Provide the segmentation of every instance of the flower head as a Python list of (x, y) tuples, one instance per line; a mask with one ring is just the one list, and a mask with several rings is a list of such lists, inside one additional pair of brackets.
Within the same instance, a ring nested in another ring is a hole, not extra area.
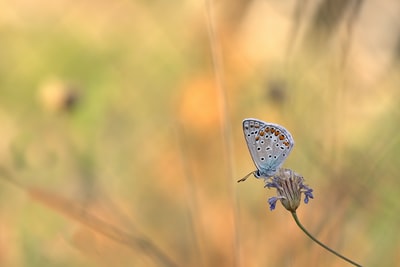
[(301, 198), (301, 193), (305, 194), (304, 201), (307, 204), (310, 198), (313, 198), (313, 190), (303, 183), (305, 179), (300, 175), (289, 169), (285, 169), (281, 168), (274, 176), (265, 179), (265, 187), (270, 188), (277, 188), (277, 196), (269, 198), (268, 201), (271, 210), (275, 209), (276, 203), (279, 200), (286, 209), (292, 212), (296, 211), (296, 210), (300, 204)]

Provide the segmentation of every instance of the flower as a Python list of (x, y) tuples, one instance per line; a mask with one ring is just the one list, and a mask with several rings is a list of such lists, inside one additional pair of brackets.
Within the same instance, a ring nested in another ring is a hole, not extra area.
[(277, 196), (269, 198), (268, 201), (271, 211), (275, 209), (276, 203), (279, 200), (286, 209), (292, 212), (296, 211), (296, 210), (300, 204), (301, 198), (301, 193), (305, 194), (304, 202), (307, 204), (310, 198), (313, 198), (313, 190), (303, 183), (304, 182), (304, 178), (290, 169), (285, 169), (281, 168), (274, 176), (265, 179), (265, 187), (270, 188), (277, 188)]

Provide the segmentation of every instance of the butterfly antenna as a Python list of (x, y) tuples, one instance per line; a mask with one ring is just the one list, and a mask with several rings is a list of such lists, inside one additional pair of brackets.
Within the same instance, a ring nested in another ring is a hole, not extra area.
[(245, 181), (249, 176), (253, 174), (254, 176), (255, 171), (253, 171), (251, 172), (244, 177), (240, 179), (236, 182), (239, 182), (237, 183)]

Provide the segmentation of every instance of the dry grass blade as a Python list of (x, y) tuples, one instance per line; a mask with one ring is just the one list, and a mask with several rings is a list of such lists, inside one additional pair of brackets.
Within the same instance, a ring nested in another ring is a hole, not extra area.
[(96, 232), (105, 236), (116, 242), (129, 248), (137, 252), (139, 251), (153, 260), (156, 261), (155, 265), (174, 267), (179, 266), (176, 263), (148, 238), (141, 234), (137, 236), (122, 230), (115, 226), (93, 215), (80, 205), (59, 195), (45, 190), (33, 187), (25, 186), (14, 179), (4, 169), (0, 169), (1, 178), (23, 190), (34, 200), (80, 223), (90, 228)]

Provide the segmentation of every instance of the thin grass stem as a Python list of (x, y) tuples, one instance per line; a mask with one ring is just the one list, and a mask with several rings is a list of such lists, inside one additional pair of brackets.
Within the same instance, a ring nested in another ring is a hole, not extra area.
[(359, 264), (340, 254), (334, 250), (330, 248), (329, 247), (318, 240), (304, 228), (304, 227), (300, 222), (298, 218), (296, 211), (292, 212), (291, 213), (296, 223), (303, 232), (310, 238), (315, 242), (321, 246), (325, 249), (332, 253), (338, 257), (342, 259), (355, 266), (361, 267), (363, 266)]

